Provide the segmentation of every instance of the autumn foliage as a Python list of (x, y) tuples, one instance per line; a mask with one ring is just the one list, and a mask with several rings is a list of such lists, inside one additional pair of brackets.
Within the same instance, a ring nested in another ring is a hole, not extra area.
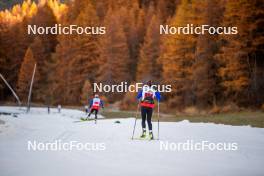
[[(217, 0), (155, 0), (151, 1), (123, 0), (76, 0), (63, 3), (57, 0), (42, 0), (38, 3), (28, 0), (0, 12), (0, 73), (4, 75), (12, 86), (16, 88), (20, 97), (26, 98), (33, 65), (37, 63), (37, 77), (33, 92), (33, 101), (45, 104), (84, 104), (87, 98), (92, 95), (91, 86), (93, 82), (101, 82), (105, 84), (119, 84), (122, 80), (130, 83), (145, 81), (152, 79), (156, 84), (172, 84), (172, 92), (162, 94), (168, 108), (181, 109), (187, 107), (207, 108), (231, 104), (247, 107), (260, 107), (264, 102), (264, 64), (263, 55), (264, 37), (263, 33), (264, 15), (264, 3), (259, 0), (239, 0), (235, 1)], [(73, 24), (81, 26), (106, 26), (106, 35), (27, 35), (27, 24), (34, 24), (44, 26), (52, 26), (56, 24), (68, 25)], [(193, 34), (159, 35), (159, 24), (167, 24), (173, 26), (184, 26), (188, 24), (200, 25), (205, 24), (213, 26), (237, 26), (239, 31), (237, 35), (197, 35)], [(122, 100), (128, 104), (132, 103), (134, 94), (104, 93), (110, 103)], [(1, 81), (0, 90), (0, 100), (5, 101), (12, 95)], [(123, 108), (127, 107), (126, 103), (122, 103)]]

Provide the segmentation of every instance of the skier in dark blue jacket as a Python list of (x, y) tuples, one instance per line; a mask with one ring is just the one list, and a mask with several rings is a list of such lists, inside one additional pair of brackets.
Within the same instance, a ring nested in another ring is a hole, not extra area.
[(138, 92), (137, 99), (140, 100), (141, 111), (142, 123), (142, 133), (141, 137), (143, 138), (146, 137), (146, 123), (145, 121), (147, 120), (149, 132), (150, 139), (154, 139), (152, 129), (152, 124), (151, 120), (154, 106), (154, 99), (156, 98), (158, 102), (160, 102), (161, 96), (159, 92), (152, 88), (152, 82), (150, 81), (148, 81), (146, 85), (144, 85), (142, 90)]

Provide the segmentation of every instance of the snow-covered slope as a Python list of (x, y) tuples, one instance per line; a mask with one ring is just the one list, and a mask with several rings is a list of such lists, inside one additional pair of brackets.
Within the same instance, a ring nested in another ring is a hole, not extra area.
[[(168, 122), (164, 122), (160, 123), (160, 141), (131, 140), (134, 122), (134, 118), (122, 119), (117, 119), (122, 123), (115, 123), (116, 119), (100, 119), (96, 125), (93, 121), (79, 122), (79, 118), (85, 116), (83, 112), (76, 110), (70, 110), (62, 109), (62, 113), (57, 113), (56, 109), (51, 109), (51, 114), (47, 114), (47, 109), (39, 108), (33, 108), (29, 114), (15, 107), (0, 107), (0, 112), (19, 113), (16, 115), (0, 115), (0, 119), (6, 122), (0, 125), (0, 176), (56, 176), (61, 175), (65, 176), (79, 175), (83, 176), (90, 175), (102, 176), (109, 175), (113, 176), (120, 175), (142, 175), (146, 176), (151, 175), (177, 175), (181, 176), (188, 175), (219, 175), (223, 176), (228, 175), (264, 175), (263, 165), (264, 161), (264, 129), (245, 126), (243, 127), (198, 123), (191, 123), (184, 121), (176, 123)], [(202, 151), (179, 151), (175, 150), (165, 151), (160, 149), (161, 142), (176, 143), (185, 142), (189, 140), (195, 142), (208, 141), (212, 143), (217, 143), (221, 142), (230, 143), (237, 143), (238, 150), (232, 151), (212, 151), (208, 150)], [(59, 140), (65, 143), (75, 141), (83, 144), (88, 143), (104, 144), (105, 150), (92, 151), (82, 150), (32, 151), (28, 151), (28, 141), (35, 141), (45, 143), (53, 142)], [(140, 133), (140, 121), (138, 119), (135, 137), (138, 137)], [(157, 132), (157, 123), (153, 124), (155, 135)]]

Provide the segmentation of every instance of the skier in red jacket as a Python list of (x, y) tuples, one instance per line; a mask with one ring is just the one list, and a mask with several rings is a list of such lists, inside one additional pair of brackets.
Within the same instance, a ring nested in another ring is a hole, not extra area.
[(152, 81), (148, 81), (146, 85), (144, 85), (142, 90), (138, 92), (137, 99), (141, 101), (140, 103), (141, 107), (142, 125), (142, 132), (143, 130), (141, 137), (142, 138), (146, 137), (146, 123), (145, 121), (147, 120), (149, 132), (150, 139), (154, 139), (152, 129), (152, 124), (151, 120), (154, 106), (154, 98), (156, 98), (159, 102), (161, 98), (161, 97), (160, 93), (154, 89), (153, 89), (152, 85)]
[(95, 123), (97, 119), (98, 110), (99, 112), (100, 107), (104, 108), (104, 105), (102, 100), (100, 99), (98, 94), (95, 94), (93, 99), (90, 100), (89, 107), (90, 111), (87, 117), (87, 120), (94, 111), (95, 115)]

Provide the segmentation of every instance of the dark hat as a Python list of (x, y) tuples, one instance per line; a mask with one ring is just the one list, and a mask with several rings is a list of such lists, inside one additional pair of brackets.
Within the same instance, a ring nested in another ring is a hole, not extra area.
[(146, 84), (149, 86), (152, 86), (152, 81), (150, 80), (148, 80)]

